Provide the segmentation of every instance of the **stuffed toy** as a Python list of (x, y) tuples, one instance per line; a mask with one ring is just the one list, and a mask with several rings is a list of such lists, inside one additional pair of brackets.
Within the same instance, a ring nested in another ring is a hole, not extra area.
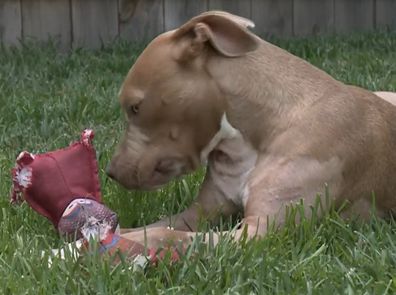
[[(142, 256), (147, 251), (149, 260), (156, 262), (158, 258), (156, 254), (160, 253), (159, 257), (163, 256), (164, 251), (156, 249), (147, 249), (142, 245), (124, 238), (117, 234), (118, 222), (117, 215), (102, 203), (96, 155), (92, 142), (94, 135), (93, 130), (84, 130), (81, 135), (81, 139), (65, 148), (41, 154), (34, 154), (24, 151), (18, 156), (15, 166), (12, 170), (12, 183), (11, 202), (16, 203), (25, 200), (35, 211), (49, 219), (60, 234), (67, 238), (77, 240), (79, 248), (87, 250), (90, 241), (94, 240), (100, 243), (98, 248), (101, 253), (106, 252), (110, 254), (120, 251), (128, 257)], [(175, 250), (171, 260), (178, 260), (178, 255)]]

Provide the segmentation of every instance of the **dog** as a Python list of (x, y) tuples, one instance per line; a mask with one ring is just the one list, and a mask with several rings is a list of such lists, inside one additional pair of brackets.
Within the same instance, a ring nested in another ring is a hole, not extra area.
[[(281, 227), (285, 220), (285, 207), (302, 199), (308, 215), (317, 197), (324, 199), (327, 189), (335, 208), (343, 208), (341, 214), (346, 217), (353, 214), (367, 220), (372, 210), (373, 193), (376, 201), (375, 212), (378, 216), (387, 217), (396, 207), (396, 94), (387, 92), (375, 94), (362, 88), (346, 85), (305, 61), (261, 39), (247, 29), (255, 25), (250, 20), (224, 12), (212, 11), (196, 16), (177, 29), (162, 34), (153, 40), (142, 53), (127, 75), (120, 91), (120, 103), (127, 116), (126, 131), (107, 169), (107, 174), (128, 189), (157, 189), (176, 177), (193, 172), (203, 165), (207, 167), (205, 177), (196, 199), (185, 211), (142, 228), (123, 230), (123, 237), (155, 247), (167, 241), (178, 241), (187, 246), (197, 233), (199, 220), (203, 218), (216, 224), (220, 217), (243, 212), (241, 226), (231, 233), (236, 241), (242, 236), (252, 239), (266, 234), (269, 221)], [(212, 240), (216, 244), (221, 233), (216, 233)], [(208, 240), (208, 234), (202, 233), (204, 240)]]

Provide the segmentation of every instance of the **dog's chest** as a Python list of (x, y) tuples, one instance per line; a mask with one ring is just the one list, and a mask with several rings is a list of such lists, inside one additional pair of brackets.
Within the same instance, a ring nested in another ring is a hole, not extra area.
[(221, 128), (209, 145), (210, 149), (208, 148), (206, 152), (209, 152), (208, 163), (208, 171), (217, 190), (224, 198), (230, 200), (238, 206), (244, 207), (247, 201), (249, 193), (248, 182), (249, 173), (254, 169), (257, 158), (257, 153), (251, 145), (246, 141), (238, 130), (232, 127), (224, 115)]

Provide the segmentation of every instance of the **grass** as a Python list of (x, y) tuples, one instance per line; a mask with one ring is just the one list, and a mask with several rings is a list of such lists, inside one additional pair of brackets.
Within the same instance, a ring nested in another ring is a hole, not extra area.
[[(122, 226), (140, 226), (185, 208), (196, 193), (202, 178), (202, 172), (172, 183), (162, 191), (150, 193), (127, 192), (105, 177), (103, 169), (108, 161), (124, 126), (116, 96), (123, 78), (143, 47), (122, 43), (94, 52), (77, 50), (68, 55), (57, 54), (53, 46), (27, 43), (19, 50), (0, 50), (0, 245), (0, 294), (272, 294), (396, 294), (396, 241), (395, 222), (373, 219), (368, 223), (353, 221), (347, 223), (339, 218), (336, 212), (329, 213), (319, 221), (315, 218), (309, 220), (305, 219), (297, 226), (290, 217), (286, 227), (277, 231), (272, 231), (262, 240), (237, 244), (224, 239), (215, 249), (198, 244), (193, 246), (195, 254), (190, 253), (179, 263), (171, 266), (165, 263), (139, 271), (132, 271), (125, 263), (115, 267), (93, 255), (75, 263), (69, 258), (64, 261), (56, 259), (50, 269), (41, 255), (41, 251), (62, 246), (62, 242), (48, 221), (34, 212), (25, 204), (19, 207), (9, 206), (8, 197), (11, 185), (9, 172), (19, 151), (43, 152), (61, 147), (78, 138), (80, 131), (87, 126), (96, 130), (95, 144), (98, 154), (103, 195), (106, 204), (119, 214)], [(371, 33), (348, 36), (290, 40), (273, 40), (277, 44), (323, 69), (338, 79), (373, 90), (396, 90), (396, 33)]]

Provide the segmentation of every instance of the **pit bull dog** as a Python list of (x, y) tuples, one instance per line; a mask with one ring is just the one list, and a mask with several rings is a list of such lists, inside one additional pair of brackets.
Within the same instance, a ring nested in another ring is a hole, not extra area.
[(326, 185), (335, 206), (343, 206), (343, 215), (357, 214), (365, 219), (370, 215), (374, 192), (377, 214), (383, 217), (391, 214), (396, 207), (396, 116), (395, 95), (391, 93), (374, 94), (358, 87), (346, 85), (305, 61), (259, 38), (247, 29), (254, 24), (249, 20), (229, 13), (215, 11), (201, 14), (177, 29), (160, 35), (147, 46), (127, 75), (120, 92), (120, 103), (126, 114), (128, 123), (125, 134), (108, 167), (108, 175), (129, 189), (157, 189), (176, 177), (195, 171), (202, 165), (207, 165), (207, 172), (197, 198), (186, 211), (143, 228), (122, 231), (126, 238), (155, 247), (166, 241), (181, 241), (187, 245), (196, 234), (199, 218), (204, 217), (215, 224), (221, 216), (244, 212), (241, 228), (232, 233), (236, 240), (245, 232), (248, 238), (265, 235), (268, 221), (281, 226), (285, 220), (285, 206), (303, 199), (306, 208), (314, 204), (317, 196), (324, 198)]

